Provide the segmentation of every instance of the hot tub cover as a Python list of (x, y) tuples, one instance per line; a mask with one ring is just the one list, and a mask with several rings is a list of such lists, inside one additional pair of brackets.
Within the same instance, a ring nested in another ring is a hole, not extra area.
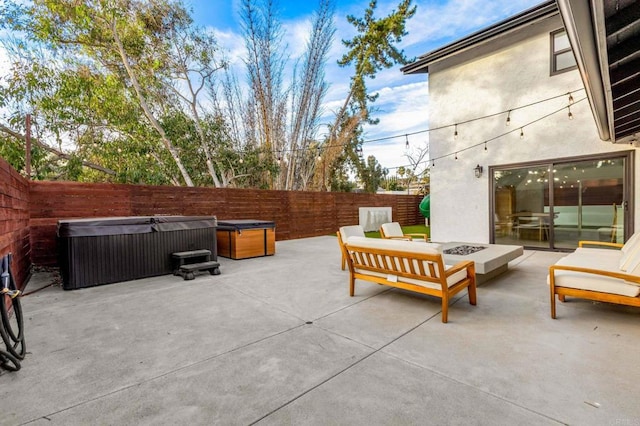
[(260, 220), (250, 219), (241, 219), (237, 220), (218, 220), (217, 223), (218, 229), (223, 230), (239, 230), (246, 229), (275, 228), (275, 222), (271, 221)]
[(128, 217), (113, 217), (59, 220), (57, 228), (57, 236), (62, 238), (69, 237), (94, 236), (121, 235), (126, 234), (139, 234), (155, 232), (159, 232), (216, 227), (217, 221), (215, 216), (132, 216)]

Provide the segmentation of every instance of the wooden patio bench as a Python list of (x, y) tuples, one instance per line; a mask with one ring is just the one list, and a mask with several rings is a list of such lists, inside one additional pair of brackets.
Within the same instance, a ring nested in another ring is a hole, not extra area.
[(468, 289), (469, 304), (476, 305), (476, 285), (475, 266), (473, 261), (463, 261), (451, 266), (445, 265), (438, 244), (429, 243), (358, 237), (350, 237), (346, 242), (345, 247), (350, 276), (350, 297), (355, 295), (355, 280), (362, 280), (407, 290), (440, 298), (442, 302), (442, 322), (446, 323), (448, 319), (448, 311), (449, 303), (453, 296), (463, 290)]

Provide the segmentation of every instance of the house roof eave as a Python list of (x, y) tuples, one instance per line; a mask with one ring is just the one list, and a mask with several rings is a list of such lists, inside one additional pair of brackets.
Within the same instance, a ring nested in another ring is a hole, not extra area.
[(540, 4), (511, 17), (469, 35), (459, 40), (453, 42), (420, 56), (417, 60), (399, 69), (405, 74), (429, 73), (429, 65), (437, 61), (469, 49), (477, 45), (504, 34), (524, 25), (530, 24), (544, 18), (558, 14), (558, 8), (555, 0), (551, 0)]
[(588, 1), (578, 0), (557, 0), (560, 12), (577, 64), (600, 137), (604, 141), (612, 140), (611, 128), (608, 115), (607, 102), (603, 80), (601, 63), (608, 63), (598, 48), (595, 32), (593, 15)]

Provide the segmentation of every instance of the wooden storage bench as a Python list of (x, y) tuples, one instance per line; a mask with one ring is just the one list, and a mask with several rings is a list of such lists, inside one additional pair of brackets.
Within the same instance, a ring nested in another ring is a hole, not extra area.
[(270, 221), (256, 220), (219, 220), (217, 223), (217, 253), (219, 256), (237, 259), (274, 255), (275, 253), (275, 223)]

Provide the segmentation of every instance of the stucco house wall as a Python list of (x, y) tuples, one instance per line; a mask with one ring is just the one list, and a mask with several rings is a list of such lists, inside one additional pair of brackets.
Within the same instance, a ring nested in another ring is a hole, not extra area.
[[(450, 127), (430, 133), (430, 157), (435, 160), (431, 172), (431, 236), (434, 241), (462, 241), (488, 243), (490, 239), (490, 197), (489, 166), (493, 166), (635, 149), (629, 146), (600, 141), (588, 102), (586, 98), (578, 69), (550, 76), (550, 32), (563, 28), (560, 16), (556, 16), (528, 25), (429, 65), (429, 121), (432, 129), (516, 108), (572, 91), (576, 102), (571, 107), (574, 119), (569, 121), (567, 108), (530, 126), (526, 124), (568, 105), (568, 95), (529, 107), (511, 111), (511, 126), (506, 126), (506, 113), (457, 126), (458, 136), (454, 140), (454, 129)], [(479, 164), (484, 167), (484, 174), (479, 179), (474, 176), (474, 167)], [(511, 130), (512, 133), (485, 144), (481, 143)], [(640, 185), (635, 184), (635, 200), (639, 200), (638, 191)], [(520, 139), (520, 129), (523, 125), (524, 139)], [(636, 205), (634, 221), (638, 221)], [(466, 149), (480, 142), (478, 147)], [(635, 175), (640, 176), (636, 167)]]

